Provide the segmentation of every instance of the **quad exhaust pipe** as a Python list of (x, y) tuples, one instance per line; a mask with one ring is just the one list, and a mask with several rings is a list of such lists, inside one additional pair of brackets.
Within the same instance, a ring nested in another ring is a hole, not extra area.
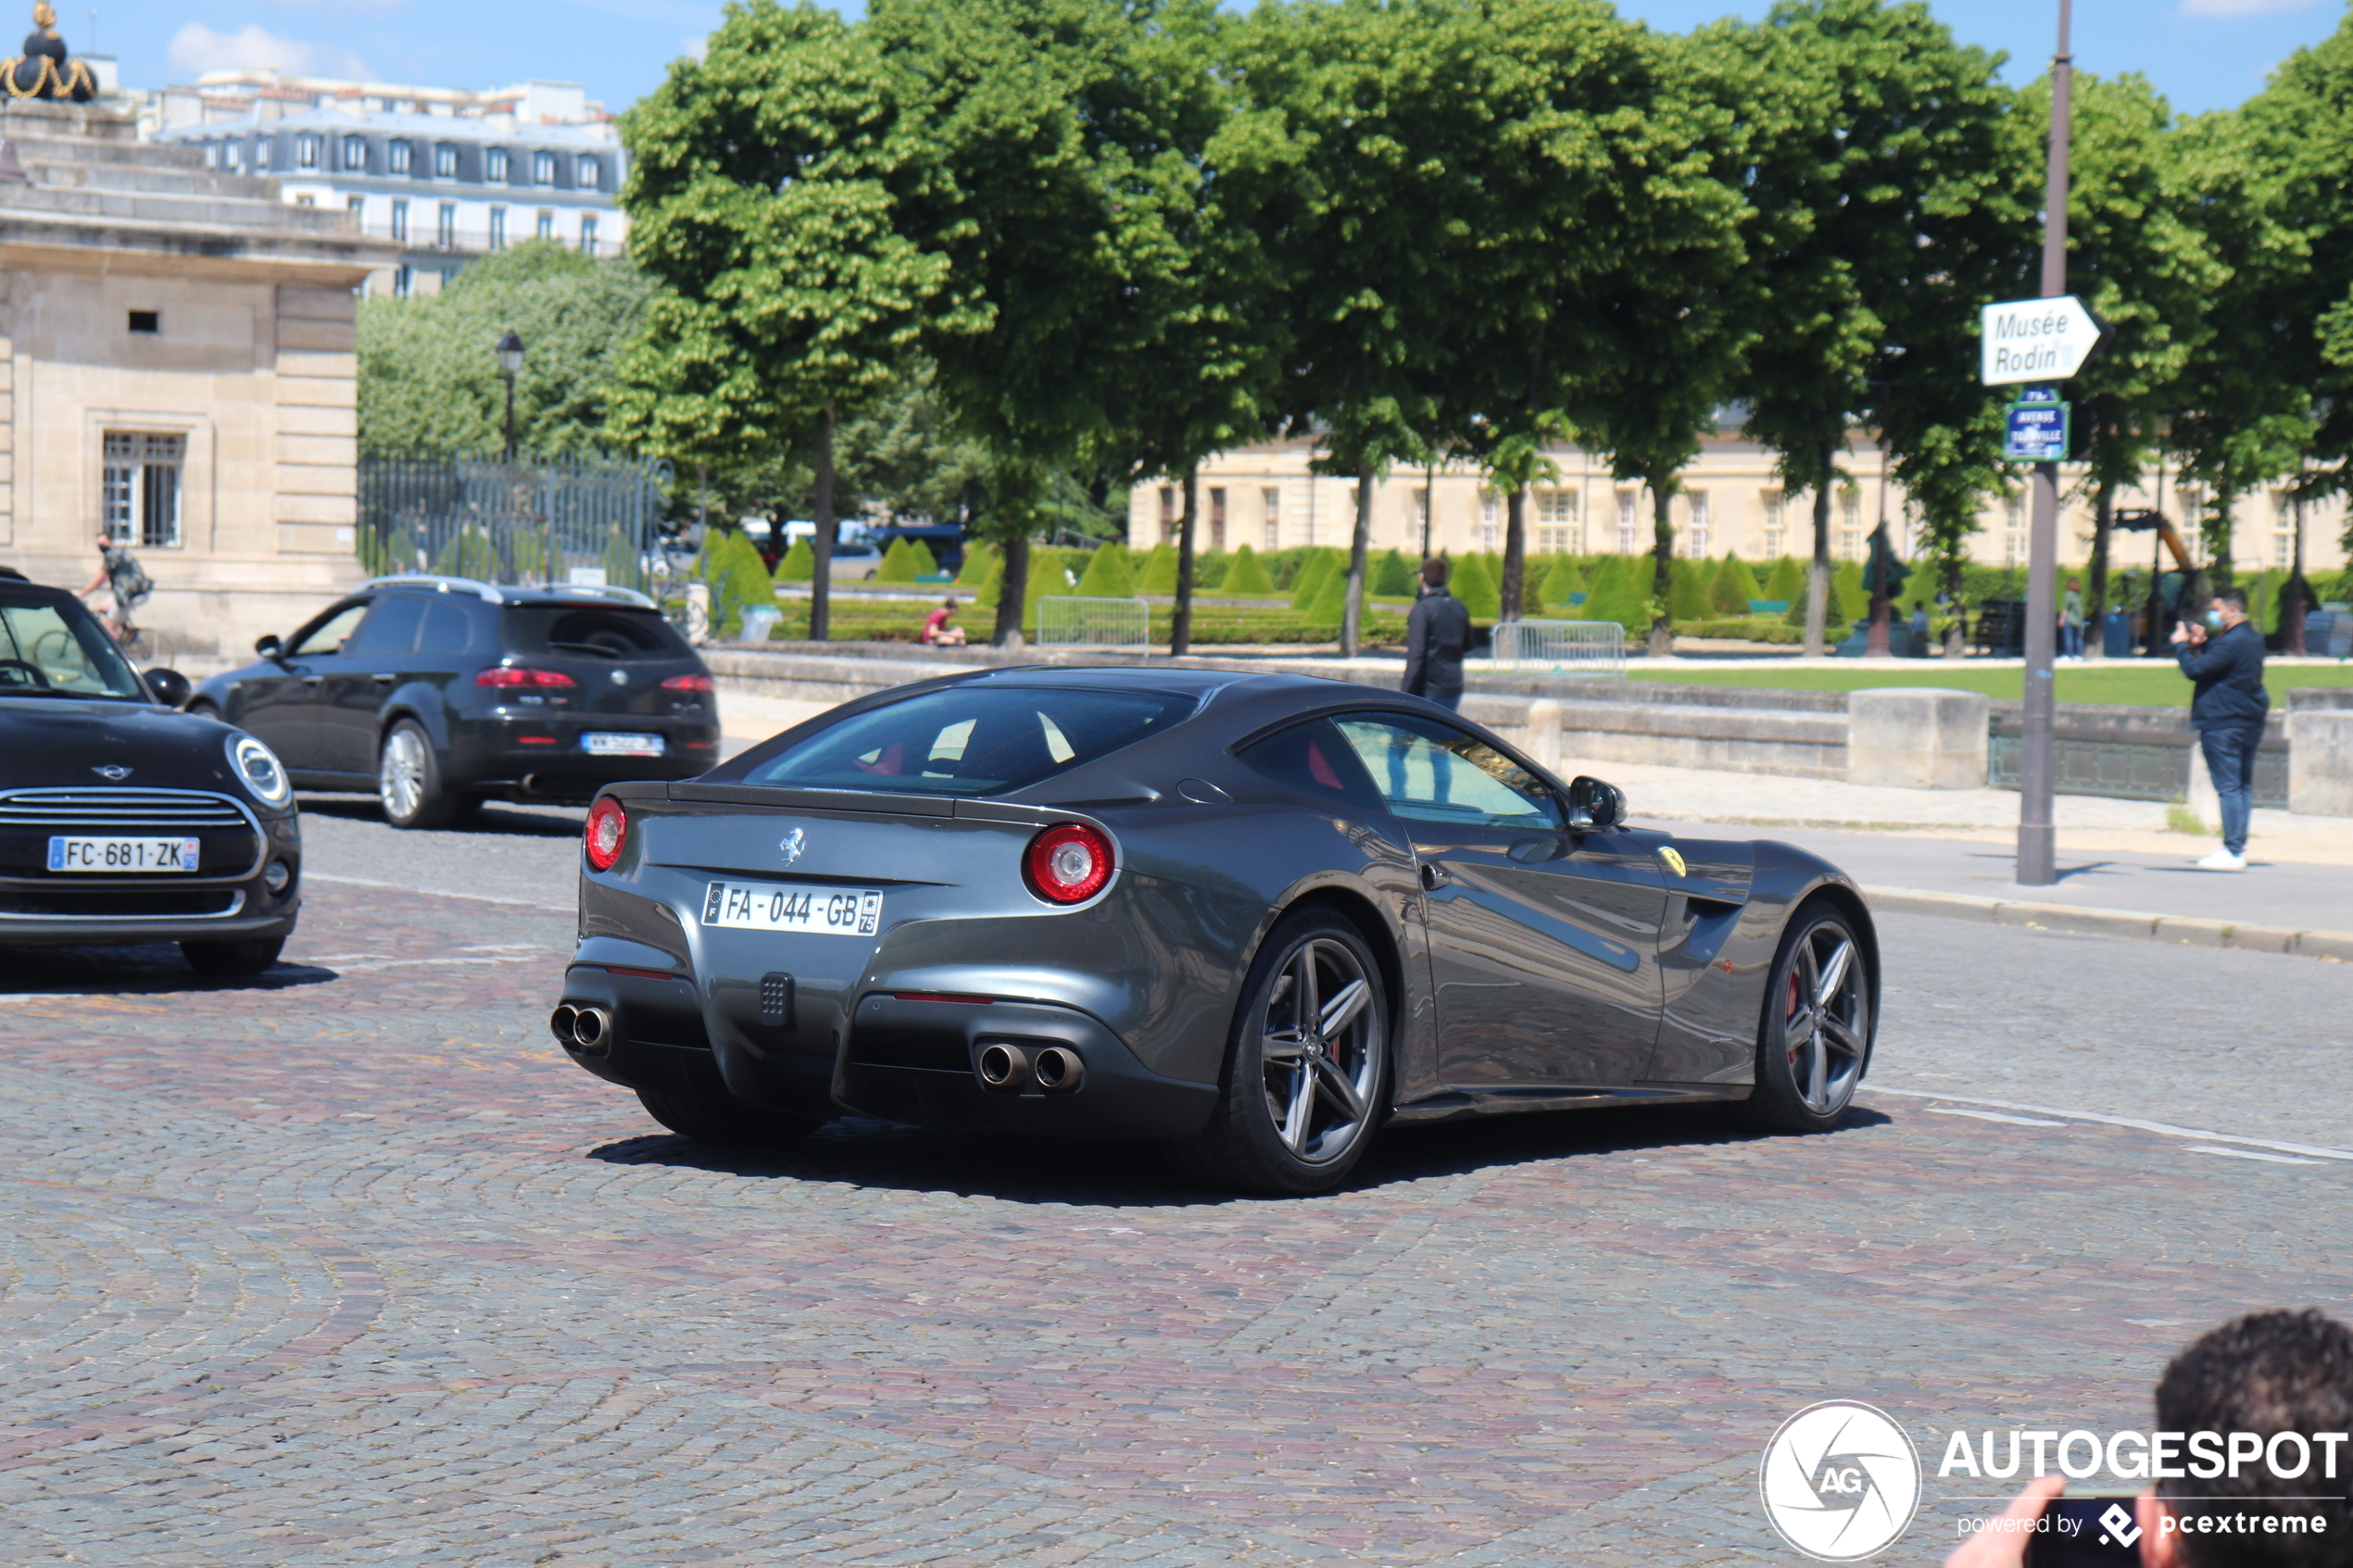
[(976, 1073), (985, 1086), (996, 1092), (1021, 1093), (1032, 1088), (1051, 1094), (1076, 1091), (1084, 1080), (1084, 1061), (1076, 1051), (1061, 1046), (1029, 1047), (996, 1042), (982, 1047), (976, 1061)]
[(563, 1003), (555, 1008), (549, 1017), (549, 1028), (558, 1041), (569, 1048), (585, 1053), (600, 1053), (609, 1047), (613, 1032), (612, 1015), (603, 1008)]

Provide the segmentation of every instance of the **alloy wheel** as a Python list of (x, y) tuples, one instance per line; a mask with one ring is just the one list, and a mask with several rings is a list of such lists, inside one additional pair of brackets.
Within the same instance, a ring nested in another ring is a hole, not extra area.
[(1266, 1106), (1277, 1136), (1294, 1157), (1310, 1163), (1326, 1163), (1348, 1152), (1370, 1127), (1382, 1075), (1384, 1045), (1370, 977), (1350, 946), (1326, 937), (1310, 937), (1289, 956), (1268, 993), (1261, 1019), (1260, 1066)]
[(404, 727), (396, 729), (386, 738), (380, 759), (379, 795), (387, 815), (404, 822), (417, 814), (424, 795), (428, 761), (422, 738), (415, 730)]
[(1783, 997), (1783, 1041), (1795, 1090), (1807, 1110), (1821, 1115), (1841, 1108), (1851, 1096), (1862, 1072), (1870, 1034), (1866, 977), (1853, 936), (1841, 923), (1826, 920), (1806, 932), (1791, 957)]

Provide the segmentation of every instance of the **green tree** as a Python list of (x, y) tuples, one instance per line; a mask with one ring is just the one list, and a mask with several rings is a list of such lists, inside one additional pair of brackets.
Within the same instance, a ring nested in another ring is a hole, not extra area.
[(632, 219), (631, 252), (664, 287), (623, 358), (615, 421), (643, 448), (722, 467), (790, 448), (799, 434), (814, 427), (814, 534), (810, 637), (829, 636), (830, 565), (835, 539), (835, 436), (840, 416), (873, 403), (906, 370), (922, 329), (975, 325), (977, 313), (950, 282), (952, 258), (911, 238), (902, 220), (907, 201), (929, 183), (921, 132), (910, 132), (896, 77), (860, 30), (813, 5), (737, 0), (708, 40), (703, 57), (673, 61), (662, 84), (628, 112), (623, 132), (633, 157), (621, 201)]
[(1754, 574), (1737, 555), (1728, 555), (1715, 569), (1709, 586), (1710, 607), (1720, 616), (1747, 617), (1751, 599), (1763, 597)]
[(553, 241), (533, 240), (470, 264), (438, 295), (363, 298), (358, 307), (358, 436), (361, 456), (495, 454), (504, 449), (505, 389), (494, 349), (509, 330), (517, 332), (527, 350), (515, 384), (516, 435), (519, 448), (537, 455), (575, 456), (622, 444), (610, 423), (611, 388), (618, 348), (638, 331), (656, 286), (631, 260), (592, 260)]
[(1375, 596), (1411, 597), (1415, 592), (1415, 571), (1401, 551), (1391, 548), (1382, 556), (1373, 570), (1369, 592)]
[(1775, 453), (1787, 489), (1813, 493), (1814, 547), (1805, 621), (1806, 654), (1821, 655), (1829, 609), (1831, 490), (1854, 416), (1885, 431), (1907, 484), (1922, 451), (1950, 460), (1960, 448), (1932, 433), (1964, 427), (1987, 398), (1976, 384), (1973, 357), (1979, 307), (2023, 284), (2026, 216), (2016, 208), (2011, 180), (2021, 155), (2006, 119), (2010, 96), (1995, 80), (1996, 56), (1959, 44), (1918, 0), (1780, 0), (1760, 25), (1725, 22), (1702, 31), (1700, 46), (1754, 132), (1743, 144), (1747, 164), (1738, 182), (1753, 210), (1740, 303), (1757, 323), (1737, 389), (1749, 404), (1745, 429)]
[(1670, 616), (1676, 620), (1698, 620), (1706, 618), (1711, 612), (1710, 588), (1711, 571), (1705, 561), (1685, 558), (1674, 561), (1670, 580)]
[(1327, 548), (1311, 548), (1291, 584), (1290, 598), (1293, 608), (1303, 608), (1321, 589), (1325, 578), (1340, 569), (1340, 558), (1336, 551)]
[(1153, 546), (1147, 557), (1139, 579), (1139, 592), (1148, 595), (1174, 594), (1176, 583), (1176, 552), (1164, 541)]
[(1807, 588), (1807, 573), (1794, 558), (1784, 555), (1775, 560), (1763, 592), (1756, 596), (1768, 600), (1785, 602), (1793, 607), (1801, 606), (1806, 599)]
[(809, 582), (813, 574), (813, 552), (806, 537), (797, 537), (778, 561), (774, 576), (774, 582), (788, 583)]
[(1125, 549), (1117, 545), (1107, 545), (1094, 551), (1076, 590), (1082, 596), (1112, 598), (1130, 598), (1138, 596), (1135, 578)]
[(1239, 546), (1219, 587), (1219, 591), (1225, 597), (1275, 597), (1278, 591), (1249, 545), (1245, 543)]
[(893, 539), (886, 550), (875, 572), (875, 580), (882, 583), (912, 583), (923, 571), (909, 539), (901, 536)]
[(1575, 557), (1564, 554), (1554, 558), (1542, 583), (1542, 598), (1548, 606), (1567, 607), (1574, 603), (1574, 596), (1588, 589), (1588, 582), (1580, 571)]
[(1502, 605), (1498, 577), (1491, 558), (1484, 554), (1466, 554), (1454, 567), (1448, 584), (1450, 593), (1468, 610), (1474, 621), (1491, 623), (1499, 620)]

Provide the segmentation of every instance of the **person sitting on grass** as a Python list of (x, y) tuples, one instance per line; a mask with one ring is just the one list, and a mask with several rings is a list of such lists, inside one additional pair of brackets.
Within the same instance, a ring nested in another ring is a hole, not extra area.
[(958, 601), (951, 596), (928, 615), (920, 639), (925, 646), (963, 646), (966, 641), (965, 631), (950, 623), (957, 612)]

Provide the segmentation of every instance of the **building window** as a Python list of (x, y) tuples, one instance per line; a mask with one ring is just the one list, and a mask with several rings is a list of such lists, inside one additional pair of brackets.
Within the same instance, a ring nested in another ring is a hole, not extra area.
[(321, 139), (316, 134), (298, 134), (296, 140), (296, 166), (299, 169), (315, 169), (318, 166)]
[(1224, 551), (1227, 522), (1227, 490), (1214, 487), (1210, 492), (1210, 515), (1211, 550), (1220, 552)]
[(1163, 485), (1159, 491), (1160, 523), (1163, 542), (1173, 542), (1180, 521), (1176, 491), (1175, 487)]
[(536, 214), (535, 237), (542, 239), (554, 239), (555, 218), (552, 211), (543, 209)]
[(438, 205), (436, 227), (436, 245), (438, 248), (445, 250), (454, 249), (456, 242), (457, 207), (454, 203), (444, 202)]
[(128, 312), (128, 331), (135, 334), (158, 335), (160, 332), (159, 311), (132, 309)]
[(455, 179), (459, 171), (458, 148), (454, 144), (443, 144), (436, 146), (434, 153), (434, 174), (438, 179)]
[(1686, 553), (1690, 558), (1702, 559), (1708, 556), (1711, 532), (1711, 512), (1709, 492), (1693, 490), (1688, 495), (1687, 507)]
[(600, 161), (593, 156), (585, 156), (579, 158), (577, 182), (584, 189), (598, 189), (600, 182)]
[(486, 180), (497, 182), (506, 182), (510, 176), (509, 150), (501, 147), (491, 147), (485, 152), (484, 175)]
[(503, 250), (507, 244), (507, 224), (508, 209), (501, 207), (494, 207), (489, 209), (488, 220), (488, 248), (494, 252)]
[(2013, 495), (2006, 497), (2005, 566), (2014, 568), (2025, 564), (2029, 556), (2027, 507), (2024, 495)]
[(351, 195), (347, 197), (346, 207), (348, 212), (359, 219), (363, 227), (365, 220), (365, 197), (360, 195)]
[(409, 202), (405, 199), (396, 198), (391, 201), (391, 237), (395, 242), (406, 244), (409, 236)]
[(1849, 492), (1840, 497), (1841, 523), (1841, 558), (1851, 560), (1859, 558), (1862, 551), (1861, 507), (1859, 495)]
[(233, 141), (223, 144), (221, 151), (222, 167), (230, 171), (238, 171), (241, 168), (243, 160), (243, 144), (239, 142)]
[(174, 548), (182, 544), (180, 515), (182, 474), (185, 458), (185, 437), (179, 434), (109, 431), (103, 433), (103, 523), (117, 540), (133, 540), (145, 548)]
[(1496, 547), (1498, 530), (1498, 497), (1490, 492), (1482, 494), (1478, 534), (1480, 551), (1491, 553)]
[(1622, 554), (1631, 554), (1637, 551), (1637, 495), (1631, 490), (1616, 491), (1617, 517), (1617, 551)]
[(410, 172), (411, 144), (404, 140), (396, 140), (387, 144), (387, 166), (390, 173), (403, 176)]
[(272, 152), (272, 141), (267, 137), (257, 138), (254, 148), (253, 166), (256, 171), (266, 171), (271, 167)]
[(317, 204), (316, 193), (298, 193), (295, 197), (294, 205), (304, 207), (315, 207)]
[(1579, 537), (1579, 496), (1574, 491), (1545, 490), (1537, 493), (1538, 552), (1549, 554), (1571, 553), (1582, 547)]
[(1768, 557), (1778, 557), (1785, 552), (1785, 517), (1786, 496), (1784, 491), (1773, 489), (1761, 492), (1763, 521), (1763, 552)]
[(220, 166), (220, 149), (214, 144), (207, 143), (202, 145), (202, 157), (205, 167), (209, 169)]
[(598, 219), (593, 215), (584, 215), (581, 220), (580, 236), (580, 249), (583, 255), (593, 257), (598, 254)]
[(1278, 487), (1268, 486), (1262, 489), (1262, 500), (1265, 528), (1264, 548), (1270, 551), (1279, 548), (1280, 511), (1280, 491)]
[(408, 297), (411, 294), (413, 285), (411, 269), (405, 264), (396, 269), (394, 275), (394, 294), (399, 297)]
[(364, 171), (366, 168), (366, 144), (363, 136), (350, 135), (344, 138), (342, 144), (342, 169), (346, 171)]
[(533, 154), (534, 183), (543, 186), (551, 186), (555, 182), (557, 163), (555, 155), (551, 152), (541, 151)]

